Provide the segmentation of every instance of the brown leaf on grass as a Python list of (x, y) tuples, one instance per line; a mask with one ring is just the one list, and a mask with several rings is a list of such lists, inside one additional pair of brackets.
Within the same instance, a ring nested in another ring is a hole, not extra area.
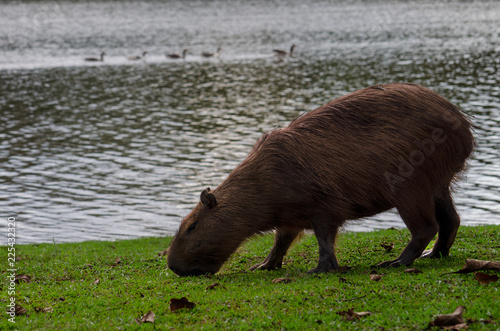
[(122, 263), (120, 258), (116, 258), (115, 261), (112, 266), (115, 267), (120, 264)]
[(184, 309), (185, 308), (190, 310), (194, 308), (196, 305), (195, 303), (189, 302), (187, 298), (185, 297), (180, 298), (182, 299), (178, 299), (174, 298), (170, 299), (170, 305), (169, 307), (170, 311), (175, 312), (180, 309)]
[(158, 253), (159, 256), (163, 256), (167, 255), (168, 249), (166, 249)]
[(35, 307), (34, 309), (37, 313), (41, 312), (45, 313), (49, 313), (53, 312), (53, 308), (51, 307), (42, 308), (38, 307)]
[(471, 273), (477, 271), (485, 270), (489, 270), (500, 271), (500, 261), (489, 261), (470, 259), (466, 259), (466, 263), (462, 269), (455, 272), (453, 273)]
[(27, 309), (26, 309), (21, 306), (16, 304), (15, 307), (15, 314), (16, 316), (23, 315), (27, 313)]
[(287, 284), (293, 281), (291, 278), (285, 277), (279, 277), (281, 278), (277, 278), (273, 280), (272, 279), (272, 283), (282, 283)]
[(92, 285), (98, 285), (100, 283), (100, 279), (99, 278), (97, 279), (93, 282), (92, 281)]
[(213, 289), (216, 287), (221, 286), (220, 283), (216, 283), (218, 282), (214, 283), (206, 287), (206, 289), (212, 290)]
[(416, 268), (410, 268), (403, 271), (406, 273), (408, 273), (419, 274), (424, 272)]
[(155, 319), (155, 315), (154, 312), (150, 311), (149, 311), (143, 316), (142, 317), (140, 321), (141, 323), (145, 323), (149, 322), (150, 323), (154, 323)]
[(478, 272), (476, 272), (474, 276), (474, 277), (480, 284), (485, 285), (489, 284), (489, 283), (498, 281), (499, 277), (495, 275), (489, 275), (484, 273)]
[(346, 311), (340, 311), (336, 313), (341, 316), (350, 321), (351, 321), (373, 314), (370, 312), (356, 312), (355, 313), (354, 308), (351, 308)]
[[(465, 324), (465, 321), (462, 315), (465, 308), (464, 306), (460, 306), (456, 308), (454, 312), (450, 314), (446, 314), (438, 315), (433, 321), (429, 323), (429, 327), (435, 326), (448, 327), (452, 327), (451, 329), (458, 326), (458, 325)], [(460, 328), (464, 328), (461, 325)]]
[(15, 276), (15, 283), (18, 284), (22, 282), (29, 283), (31, 282), (31, 277), (28, 275), (24, 274), (20, 274)]
[(384, 243), (380, 244), (381, 247), (384, 248), (385, 252), (391, 252), (394, 248), (394, 244), (393, 242), (388, 244)]
[(376, 270), (372, 270), (370, 274), (370, 280), (375, 281), (380, 281), (382, 279), (382, 275), (379, 275), (377, 271)]

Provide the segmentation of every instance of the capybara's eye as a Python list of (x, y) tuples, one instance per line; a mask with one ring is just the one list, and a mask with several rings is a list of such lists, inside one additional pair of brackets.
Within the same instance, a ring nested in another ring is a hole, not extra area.
[(187, 231), (188, 233), (195, 229), (198, 222), (196, 222), (192, 223), (188, 228)]

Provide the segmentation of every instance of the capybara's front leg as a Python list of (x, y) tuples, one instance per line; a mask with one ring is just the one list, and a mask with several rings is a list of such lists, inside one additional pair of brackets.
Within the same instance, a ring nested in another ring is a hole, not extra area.
[(387, 267), (408, 266), (412, 264), (414, 260), (420, 257), (425, 248), (437, 232), (438, 228), (434, 212), (434, 203), (426, 202), (423, 197), (421, 203), (409, 206), (398, 207), (399, 213), (411, 233), (411, 239), (409, 243), (397, 259), (390, 261), (383, 262), (377, 265), (379, 267)]
[(319, 245), (319, 261), (317, 267), (312, 269), (307, 272), (310, 273), (317, 273), (328, 272), (335, 269), (338, 269), (339, 267), (336, 257), (334, 253), (334, 244), (338, 231), (338, 227), (333, 230), (328, 227), (324, 227), (318, 224), (313, 224), (313, 228)]
[(262, 262), (255, 265), (250, 268), (251, 271), (258, 269), (265, 270), (272, 270), (276, 269), (281, 268), (282, 264), (283, 258), (286, 254), (290, 246), (294, 241), (304, 230), (293, 228), (279, 228), (276, 230), (274, 244), (269, 254)]
[(438, 258), (448, 256), (450, 248), (454, 241), (457, 234), (460, 223), (460, 218), (455, 208), (451, 194), (448, 188), (444, 190), (442, 195), (435, 198), (435, 216), (439, 227), (437, 240), (432, 250), (424, 252), (421, 257), (426, 258)]

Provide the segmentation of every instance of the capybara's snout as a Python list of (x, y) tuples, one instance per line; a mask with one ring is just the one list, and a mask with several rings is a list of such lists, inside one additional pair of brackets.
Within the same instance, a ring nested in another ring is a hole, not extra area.
[(215, 274), (219, 269), (211, 265), (207, 266), (203, 266), (203, 264), (199, 263), (189, 263), (186, 259), (178, 258), (174, 255), (169, 247), (168, 254), (168, 268), (172, 271), (179, 276), (194, 276)]

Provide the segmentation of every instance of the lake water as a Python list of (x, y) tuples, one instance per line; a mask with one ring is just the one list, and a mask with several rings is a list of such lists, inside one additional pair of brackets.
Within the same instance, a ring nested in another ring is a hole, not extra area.
[[(311, 1), (306, 4), (299, 1), (172, 1), (114, 1), (20, 1), (0, 3), (0, 217), (16, 217), (18, 243), (60, 242), (172, 235), (181, 220), (195, 205), (202, 189), (208, 186), (216, 187), (245, 156), (262, 133), (277, 126), (286, 126), (294, 117), (349, 92), (371, 85), (392, 82), (408, 82), (422, 84), (435, 90), (473, 116), (479, 146), (470, 163), (467, 179), (455, 189), (456, 203), (464, 224), (500, 224), (500, 1)], [(396, 213), (392, 211), (348, 226), (348, 230), (361, 231), (404, 226)], [(288, 49), (296, 43), (295, 58), (277, 60), (272, 53), (273, 48)], [(184, 60), (167, 59), (165, 53), (181, 53), (183, 49), (190, 49)], [(213, 52), (221, 46), (220, 58), (203, 59), (200, 52)], [(84, 57), (97, 56), (106, 51), (104, 62), (84, 62)], [(145, 60), (129, 61), (126, 56), (139, 55), (148, 51)]]

